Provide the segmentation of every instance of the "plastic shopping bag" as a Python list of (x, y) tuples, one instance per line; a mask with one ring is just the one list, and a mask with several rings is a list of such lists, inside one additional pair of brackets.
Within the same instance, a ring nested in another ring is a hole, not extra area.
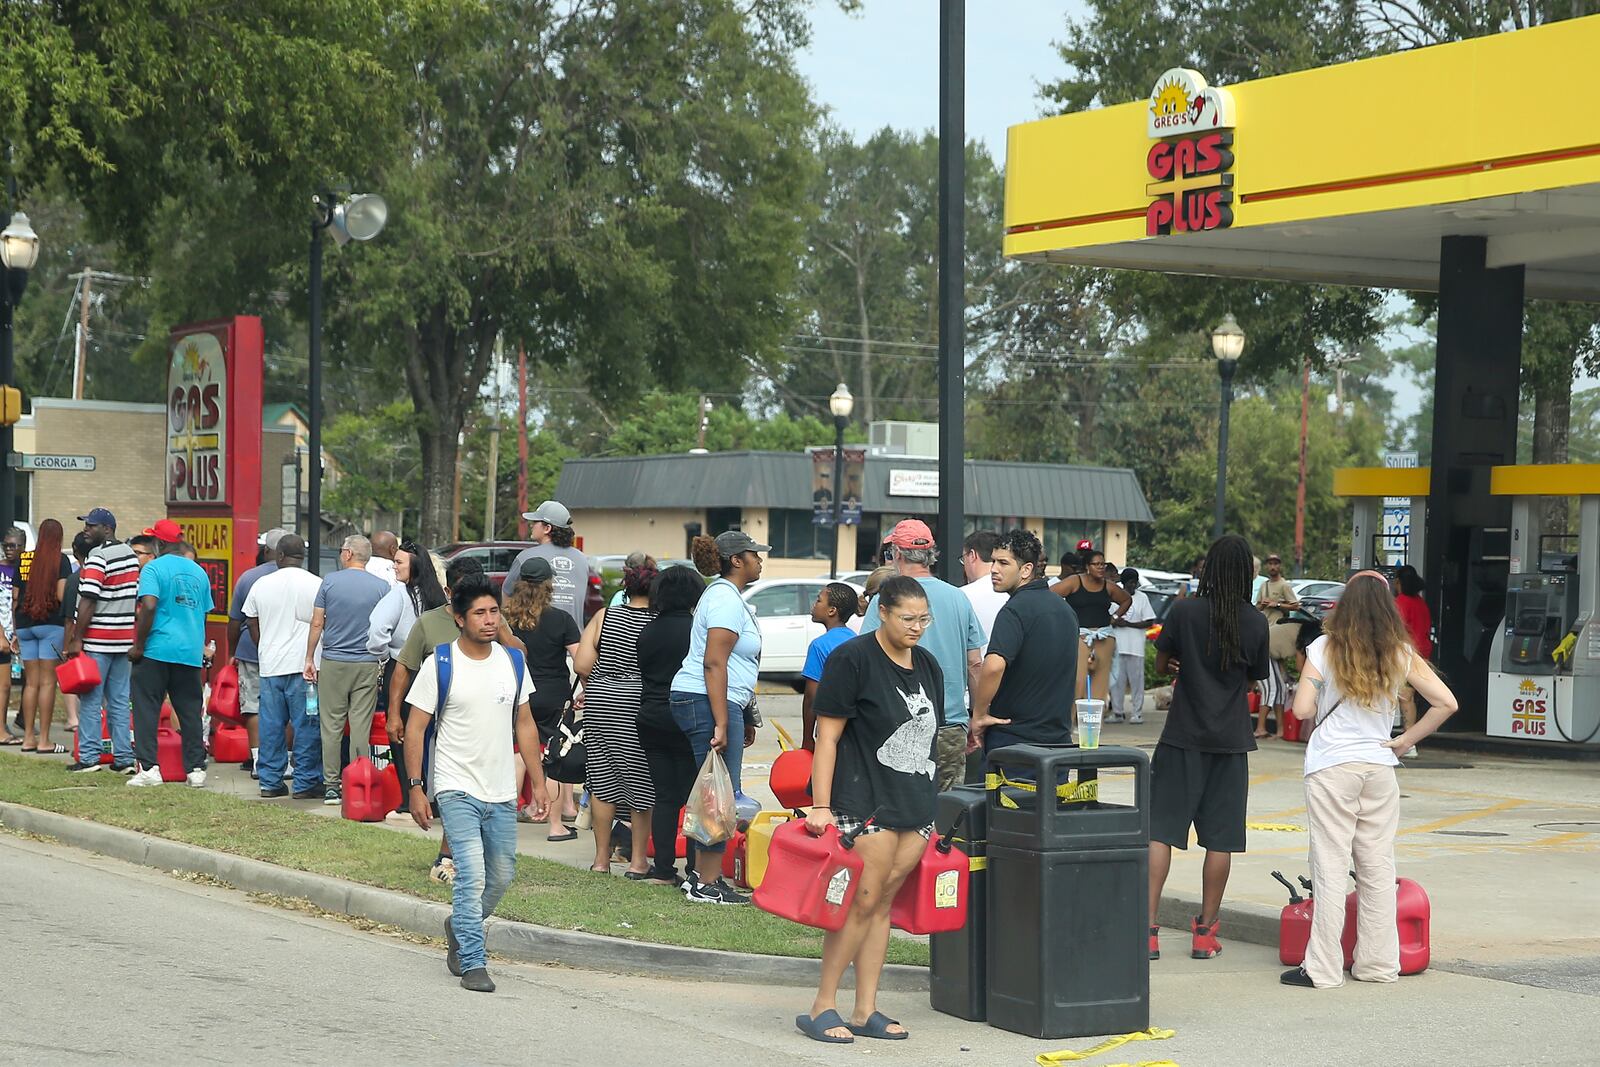
[(705, 845), (715, 845), (730, 839), (737, 830), (737, 809), (731, 777), (719, 752), (713, 749), (709, 751), (693, 785), (686, 807), (682, 828), (683, 835)]

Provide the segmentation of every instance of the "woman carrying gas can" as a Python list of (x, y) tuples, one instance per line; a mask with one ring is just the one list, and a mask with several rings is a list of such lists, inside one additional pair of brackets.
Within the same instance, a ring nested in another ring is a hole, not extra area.
[[(1311, 879), (1322, 902), (1338, 904), (1353, 860), (1359, 905), (1352, 977), (1365, 982), (1394, 982), (1400, 973), (1400, 950), (1397, 928), (1394, 847), (1399, 811), (1399, 789), (1394, 771), (1398, 755), (1435, 731), (1457, 708), (1456, 698), (1418, 653), (1383, 576), (1369, 569), (1351, 577), (1337, 607), (1323, 623), (1324, 635), (1310, 645), (1292, 709), (1298, 719), (1316, 719), (1306, 750), (1304, 776), (1310, 837)], [(1317, 907), (1303, 966), (1282, 973), (1282, 984), (1329, 989), (1343, 984), (1343, 907)], [(1409, 684), (1432, 705), (1422, 720), (1391, 740), (1390, 733), (1401, 689)]]
[[(877, 1011), (876, 995), (890, 934), (890, 912), (894, 897), (923, 854), (935, 813), (935, 735), (942, 716), (943, 676), (932, 654), (917, 644), (933, 621), (924, 591), (916, 578), (897, 576), (884, 581), (878, 592), (879, 629), (844, 642), (829, 654), (813, 704), (818, 723), (813, 766), (813, 801), (805, 826), (816, 835), (832, 826), (853, 842), (864, 867), (843, 928), (825, 935), (820, 984), (810, 1012), (796, 1017), (797, 1027), (811, 1039), (831, 1043), (852, 1043), (856, 1037), (901, 1040), (909, 1036), (904, 1027)], [(855, 1009), (848, 1023), (837, 1012), (838, 984), (846, 968), (854, 962), (856, 978)]]

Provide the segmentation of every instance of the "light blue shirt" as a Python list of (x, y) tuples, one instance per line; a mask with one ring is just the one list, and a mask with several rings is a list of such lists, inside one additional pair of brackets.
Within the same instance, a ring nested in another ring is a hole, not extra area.
[[(945, 688), (944, 721), (941, 725), (959, 725), (969, 721), (965, 694), (968, 675), (967, 652), (985, 648), (987, 638), (970, 600), (960, 589), (932, 576), (919, 576), (916, 580), (923, 586), (934, 622), (924, 633), (919, 643), (933, 655), (943, 674)], [(879, 625), (879, 597), (873, 596), (860, 629), (862, 634), (873, 632)]]
[(209, 576), (197, 563), (175, 552), (169, 552), (148, 563), (139, 574), (138, 597), (155, 597), (157, 602), (143, 650), (144, 657), (167, 663), (200, 667), (203, 661), (206, 615), (213, 606)]
[(738, 635), (728, 662), (728, 702), (746, 708), (753, 698), (757, 681), (761, 648), (761, 633), (754, 614), (746, 604), (737, 587), (725, 578), (719, 578), (708, 585), (695, 611), (690, 636), (690, 646), (684, 662), (671, 684), (671, 691), (705, 695), (704, 662), (709, 629), (725, 629)]
[(342, 662), (375, 662), (380, 658), (368, 650), (368, 642), (373, 614), (379, 604), (391, 590), (389, 583), (363, 569), (342, 568), (324, 577), (315, 599), (313, 607), (324, 611), (324, 628), (322, 634), (322, 659)]

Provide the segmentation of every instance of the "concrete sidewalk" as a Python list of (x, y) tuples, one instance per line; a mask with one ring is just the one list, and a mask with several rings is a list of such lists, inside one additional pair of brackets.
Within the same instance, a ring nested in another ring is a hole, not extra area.
[[(1574, 981), (1600, 986), (1600, 951), (1600, 894), (1591, 890), (1600, 851), (1600, 777), (1593, 764), (1450, 752), (1428, 745), (1400, 771), (1403, 797), (1398, 855), (1400, 873), (1421, 883), (1433, 901), (1432, 942), (1435, 963), (1483, 974), (1520, 973), (1539, 960), (1561, 960), (1579, 976)], [(1302, 746), (1268, 738), (1251, 758), (1250, 818), (1252, 827), (1246, 853), (1235, 856), (1222, 927), (1223, 938), (1276, 945), (1278, 913), (1288, 896), (1269, 874), (1277, 868), (1292, 880), (1307, 872)], [(1195, 848), (1176, 854), (1162, 909), (1163, 922), (1183, 926), (1198, 906), (1201, 852)], [(549, 843), (543, 825), (519, 826), (519, 851), (581, 868), (593, 857), (592, 836), (583, 832), (575, 842)], [(767, 807), (776, 807), (765, 778), (779, 750), (775, 730), (765, 729), (744, 756), (744, 788)], [(1103, 742), (1152, 749), (1166, 715), (1147, 710), (1143, 726), (1107, 725)], [(768, 694), (760, 699), (764, 715), (799, 736), (799, 697)], [(214, 766), (207, 787), (250, 797), (257, 785), (235, 766)], [(1131, 779), (1108, 776), (1103, 787), (1108, 800), (1124, 802), (1131, 798)], [(275, 800), (321, 814), (336, 818), (339, 810), (316, 803)], [(395, 832), (421, 834), (413, 824), (391, 820), (383, 825)]]

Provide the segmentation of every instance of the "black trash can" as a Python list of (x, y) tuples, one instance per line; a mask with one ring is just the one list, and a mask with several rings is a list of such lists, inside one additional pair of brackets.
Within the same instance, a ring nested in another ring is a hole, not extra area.
[[(1144, 751), (1120, 747), (1013, 746), (991, 752), (988, 785), (988, 904), (986, 1012), (990, 1025), (1034, 1037), (1052, 1039), (1127, 1033), (1149, 1027), (1148, 895), (1149, 763)], [(1097, 770), (1131, 767), (1136, 785), (1131, 806), (1100, 801)]]
[(986, 832), (987, 791), (980, 785), (963, 785), (938, 795), (935, 824), (939, 836), (948, 833), (959, 817), (963, 820), (954, 842), (971, 860), (968, 895), (969, 905), (967, 922), (960, 930), (930, 935), (930, 1004), (935, 1010), (971, 1021), (986, 1020), (985, 970), (986, 966), (987, 907)]

